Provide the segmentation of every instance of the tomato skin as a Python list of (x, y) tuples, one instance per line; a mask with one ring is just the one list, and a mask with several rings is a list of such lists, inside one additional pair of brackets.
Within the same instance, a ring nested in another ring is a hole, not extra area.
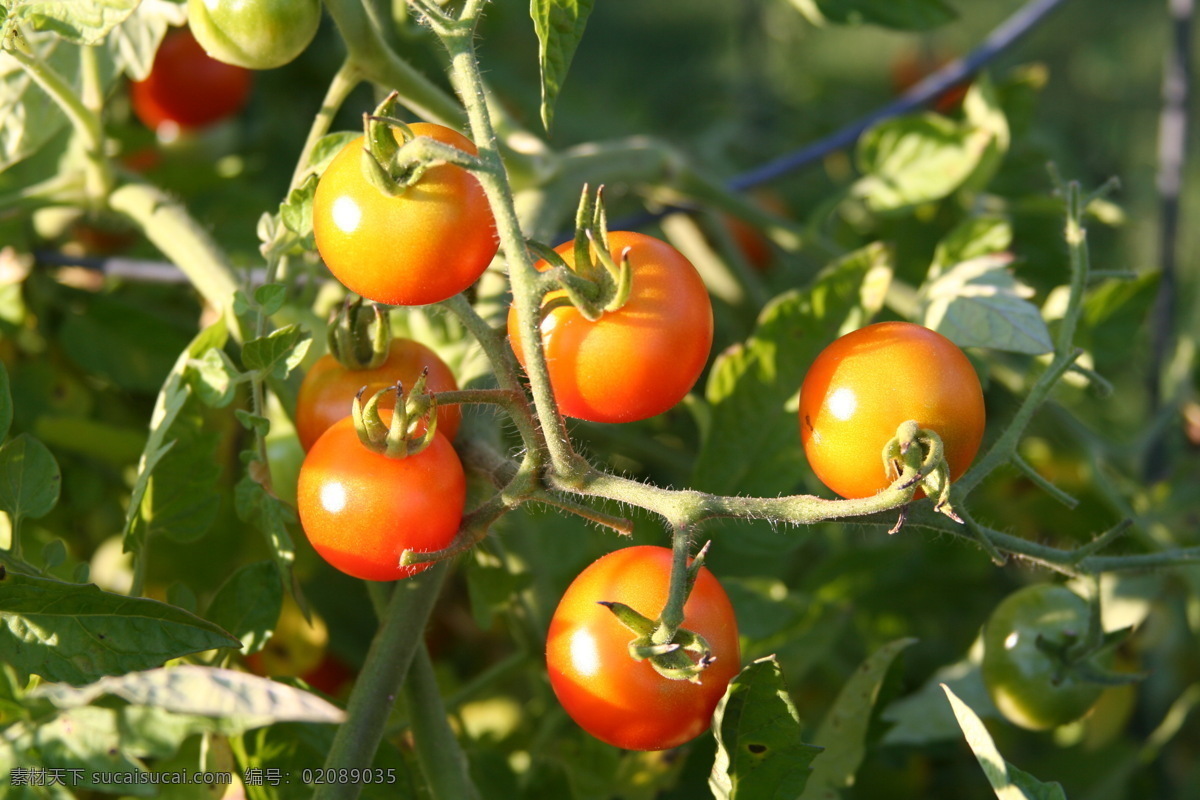
[[(374, 369), (352, 370), (343, 366), (330, 354), (323, 355), (305, 376), (298, 393), (295, 423), (300, 442), (307, 452), (324, 431), (351, 412), (353, 398), (365, 385), (364, 401), (376, 392), (400, 381), (406, 391), (411, 389), (424, 368), (428, 368), (427, 389), (432, 392), (454, 391), (458, 389), (453, 373), (432, 349), (412, 340), (397, 338), (390, 343), (388, 356), (384, 363)], [(439, 406), (437, 416), (438, 430), (451, 442), (457, 433), (461, 420), (461, 411), (457, 405)], [(395, 403), (392, 397), (381, 406), (389, 409)]]
[(145, 80), (131, 83), (131, 100), (134, 113), (147, 127), (155, 129), (166, 123), (173, 123), (184, 129), (202, 128), (237, 114), (245, 106), (250, 94), (253, 75), (243, 68), (223, 63), (208, 56), (189, 30), (179, 29), (168, 33), (160, 45), (150, 73)]
[(1103, 690), (1100, 684), (1079, 681), (1069, 674), (1056, 686), (1053, 682), (1057, 665), (1052, 657), (1038, 649), (1035, 643), (1039, 634), (1055, 643), (1068, 631), (1081, 637), (1086, 633), (1090, 610), (1086, 601), (1062, 585), (1036, 584), (1021, 589), (1008, 596), (995, 608), (984, 630), (983, 680), (991, 698), (1006, 719), (1019, 726), (1032, 730), (1047, 730), (1073, 721), (1081, 717), (1095, 705)]
[(967, 470), (981, 443), (986, 421), (982, 389), (973, 365), (956, 345), (932, 330), (908, 322), (884, 322), (867, 326), (836, 339), (817, 356), (806, 375), (800, 391), (799, 414), (800, 436), (810, 467), (825, 485), (844, 498), (867, 498), (890, 486), (891, 478), (883, 466), (882, 451), (903, 421), (914, 419), (923, 427), (935, 430), (942, 439), (952, 481)]
[[(442, 301), (470, 287), (483, 274), (498, 249), (494, 219), (479, 180), (459, 166), (444, 164), (428, 168), (421, 179), (395, 198), (387, 196), (369, 183), (362, 173), (363, 138), (359, 137), (345, 146), (327, 167), (318, 184), (313, 203), (313, 225), (317, 248), (332, 274), (352, 291), (367, 299), (390, 305), (422, 305)], [(415, 134), (428, 136), (474, 155), (477, 151), (471, 140), (448, 128), (430, 123), (414, 123), (409, 126)]]
[(684, 627), (705, 637), (717, 660), (701, 674), (701, 684), (665, 679), (647, 661), (636, 662), (628, 654), (628, 643), (636, 636), (599, 602), (623, 602), (651, 619), (657, 617), (666, 603), (672, 554), (668, 547), (636, 546), (614, 551), (592, 563), (568, 587), (551, 619), (547, 640), (547, 669), (552, 688), (567, 713), (590, 735), (617, 747), (636, 750), (658, 750), (676, 747), (702, 734), (709, 726), (713, 713), (729, 682), (739, 673), (740, 659), (737, 624), (732, 607), (719, 581), (703, 567), (684, 608)]
[[(631, 291), (626, 304), (616, 311), (606, 312), (597, 322), (588, 321), (575, 307), (558, 307), (543, 319), (540, 329), (555, 398), (564, 416), (597, 422), (628, 422), (649, 418), (672, 408), (691, 390), (707, 362), (713, 339), (712, 307), (705, 285), (692, 264), (673, 247), (655, 238), (635, 232), (610, 232), (610, 248), (615, 261), (627, 247), (632, 273)], [(507, 322), (510, 343), (519, 361), (525, 366), (525, 354), (520, 342), (518, 317), (515, 307), (510, 308)], [(569, 264), (574, 265), (574, 246), (569, 242), (555, 249)], [(545, 261), (536, 264), (538, 270), (549, 269)]]
[(350, 575), (367, 580), (386, 581), (410, 577), (428, 568), (429, 564), (399, 567), (399, 557), (405, 549), (426, 552), (442, 549), (450, 543), (459, 527), (465, 502), (465, 477), (459, 458), (445, 437), (436, 432), (430, 445), (416, 455), (395, 459), (368, 450), (359, 440), (351, 417), (344, 417), (323, 434), (308, 453), (301, 468), (298, 489), (298, 509), (302, 527), (316, 551), (332, 566)]
[(312, 41), (318, 29), (321, 17), (320, 0), (206, 0), (188, 0), (188, 23), (196, 39), (211, 57), (224, 63), (257, 70), (280, 67), (294, 60)]

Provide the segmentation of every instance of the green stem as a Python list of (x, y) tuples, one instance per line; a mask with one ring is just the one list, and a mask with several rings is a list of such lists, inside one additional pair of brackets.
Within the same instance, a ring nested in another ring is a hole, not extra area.
[(468, 761), (447, 719), (447, 715), (427, 648), (422, 644), (417, 649), (404, 690), (411, 716), (411, 725), (416, 756), (431, 796), (434, 800), (476, 800), (481, 796), (470, 778)]
[(1057, 500), (1067, 507), (1073, 509), (1077, 507), (1079, 502), (1077, 498), (1064, 491), (1043, 476), (1017, 453), (1013, 453), (1011, 457), (1011, 463), (1034, 483)]
[(491, 365), (502, 388), (523, 394), (523, 389), (518, 374), (518, 365), (502, 331), (492, 328), (475, 310), (462, 294), (458, 294), (439, 304), (455, 315), (459, 321), (481, 346)]
[[(363, 668), (348, 701), (346, 722), (339, 727), (324, 765), (326, 769), (369, 769), (381, 741), (387, 719), (416, 651), (420, 647), (425, 626), (449, 567), (444, 561), (418, 575), (400, 582), (394, 590), (383, 621), (371, 645)], [(313, 800), (355, 800), (361, 791), (362, 784), (330, 783), (317, 786), (313, 796)]]
[(145, 183), (130, 183), (117, 188), (109, 198), (109, 206), (135, 223), (155, 246), (181, 269), (208, 303), (226, 318), (232, 337), (242, 342), (243, 334), (233, 309), (233, 299), (238, 286), (233, 270), (224, 253), (203, 227), (199, 225), (175, 199), (156, 187)]
[(334, 117), (349, 95), (362, 81), (361, 71), (354, 61), (348, 58), (341, 66), (332, 79), (297, 160), (291, 181), (289, 191), (299, 186), (308, 174), (311, 155), (318, 141), (328, 132)]
[(348, 49), (348, 63), (353, 64), (365, 78), (399, 93), (401, 102), (424, 119), (459, 129), (463, 120), (462, 109), (452, 98), (392, 51), (370, 19), (360, 0), (325, 0), (325, 4), (339, 30)]
[(684, 621), (684, 613), (683, 608), (688, 596), (688, 562), (690, 555), (691, 537), (689, 528), (681, 527), (672, 529), (672, 561), (667, 601), (659, 617), (660, 623), (653, 633), (652, 640), (655, 644), (663, 644), (671, 642)]

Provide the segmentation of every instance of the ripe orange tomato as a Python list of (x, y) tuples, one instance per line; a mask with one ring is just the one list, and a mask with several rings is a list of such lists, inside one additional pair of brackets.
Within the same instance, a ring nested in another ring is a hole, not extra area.
[(243, 68), (220, 62), (207, 55), (187, 28), (171, 31), (163, 40), (156, 54), (151, 71), (145, 80), (131, 83), (131, 100), (134, 113), (148, 128), (156, 129), (165, 123), (173, 123), (184, 129), (201, 128), (232, 116), (239, 112), (248, 100), (252, 82), (251, 72)]
[[(599, 422), (628, 422), (655, 416), (675, 406), (695, 384), (707, 361), (713, 338), (712, 308), (706, 287), (692, 264), (674, 248), (658, 239), (635, 232), (613, 232), (608, 235), (614, 261), (627, 251), (632, 273), (630, 296), (624, 306), (592, 322), (571, 306), (557, 307), (543, 319), (540, 329), (555, 397), (564, 416)], [(514, 306), (508, 316), (508, 336), (518, 360), (525, 365), (525, 355), (518, 336), (518, 317)], [(555, 249), (569, 264), (574, 265), (574, 246), (569, 242)], [(536, 265), (540, 271), (549, 268), (544, 260)], [(547, 301), (563, 293), (551, 292)]]
[(639, 750), (659, 750), (680, 746), (706, 731), (717, 703), (740, 668), (738, 631), (732, 606), (718, 580), (703, 567), (684, 607), (684, 627), (705, 637), (716, 660), (700, 675), (700, 683), (667, 679), (656, 672), (648, 661), (635, 661), (629, 655), (628, 644), (636, 636), (599, 602), (622, 602), (652, 620), (660, 614), (667, 598), (672, 552), (667, 547), (635, 546), (615, 551), (590, 564), (569, 586), (552, 617), (547, 638), (547, 669), (552, 688), (567, 713), (589, 734), (616, 747)]
[[(364, 401), (375, 393), (400, 381), (406, 390), (410, 390), (424, 368), (428, 369), (426, 388), (431, 392), (453, 391), (458, 389), (453, 373), (434, 351), (422, 344), (408, 339), (396, 338), (390, 343), (388, 356), (384, 363), (374, 369), (352, 370), (345, 367), (329, 354), (323, 355), (306, 375), (299, 390), (295, 420), (296, 431), (306, 452), (330, 426), (350, 413), (354, 396), (365, 386)], [(437, 408), (438, 431), (453, 441), (461, 421), (461, 410), (453, 404)], [(388, 408), (395, 404), (393, 397), (381, 407)]]
[[(426, 170), (421, 179), (393, 198), (371, 185), (362, 173), (363, 140), (361, 136), (347, 144), (326, 168), (317, 186), (313, 202), (313, 228), (318, 252), (334, 276), (352, 291), (374, 302), (395, 305), (422, 305), (442, 301), (470, 287), (482, 275), (498, 249), (494, 219), (480, 183), (466, 169), (445, 163)], [(474, 155), (478, 151), (469, 139), (446, 127), (430, 123), (414, 123), (409, 126), (415, 134), (432, 138)]]
[(821, 352), (809, 369), (801, 386), (799, 415), (800, 435), (808, 462), (820, 481), (844, 498), (866, 498), (888, 487), (892, 480), (882, 461), (882, 451), (901, 423), (911, 419), (937, 432), (943, 441), (952, 481), (958, 479), (970, 465), (981, 443), (985, 424), (983, 391), (973, 366), (959, 348), (943, 336), (922, 326), (904, 322), (887, 322), (871, 325), (840, 337)]
[(326, 431), (307, 454), (299, 475), (297, 506), (303, 530), (317, 552), (332, 566), (357, 578), (384, 581), (409, 577), (428, 568), (428, 564), (401, 568), (398, 558), (406, 548), (425, 553), (449, 546), (460, 524), (465, 502), (465, 476), (457, 454), (444, 436), (436, 432), (429, 447), (414, 455), (394, 459), (367, 449), (359, 440), (351, 417), (345, 417)]

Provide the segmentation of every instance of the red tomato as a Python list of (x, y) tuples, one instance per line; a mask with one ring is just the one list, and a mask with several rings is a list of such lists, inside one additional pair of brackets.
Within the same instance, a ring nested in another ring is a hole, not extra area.
[(248, 70), (218, 61), (208, 56), (187, 28), (170, 32), (161, 43), (150, 73), (145, 80), (131, 83), (131, 98), (134, 114), (148, 127), (155, 129), (165, 123), (173, 123), (184, 129), (204, 127), (237, 114), (248, 101), (253, 77)]
[(351, 417), (345, 417), (326, 431), (307, 454), (300, 473), (297, 504), (302, 527), (316, 551), (334, 567), (354, 577), (382, 581), (411, 577), (430, 565), (400, 567), (398, 558), (405, 549), (428, 553), (448, 546), (459, 528), (465, 502), (465, 477), (459, 458), (446, 438), (437, 432), (428, 448), (404, 458), (390, 458), (367, 449), (359, 440)]
[[(318, 184), (313, 202), (313, 225), (317, 248), (332, 274), (350, 290), (370, 300), (390, 305), (419, 305), (439, 302), (467, 289), (482, 275), (498, 249), (494, 219), (479, 180), (459, 166), (444, 164), (427, 169), (419, 181), (394, 198), (376, 189), (362, 174), (363, 138), (348, 143), (327, 167)], [(470, 154), (478, 153), (472, 141), (448, 128), (427, 122), (410, 124), (413, 132), (451, 145)]]
[(718, 580), (703, 567), (684, 608), (684, 627), (706, 638), (716, 660), (700, 676), (701, 684), (663, 678), (647, 661), (637, 662), (629, 656), (628, 644), (636, 636), (599, 601), (624, 603), (652, 620), (660, 614), (667, 598), (672, 552), (665, 547), (637, 546), (614, 551), (594, 562), (576, 577), (562, 598), (552, 618), (547, 639), (547, 670), (554, 692), (569, 715), (589, 734), (616, 747), (639, 750), (659, 750), (680, 746), (706, 731), (717, 703), (740, 668), (738, 632), (732, 606)]
[[(365, 386), (364, 400), (380, 390), (401, 381), (406, 391), (411, 389), (423, 369), (428, 368), (427, 389), (431, 392), (455, 391), (458, 387), (452, 372), (433, 350), (415, 341), (398, 338), (392, 340), (387, 358), (382, 365), (373, 369), (355, 370), (347, 369), (330, 354), (322, 356), (304, 378), (298, 394), (295, 425), (301, 444), (306, 450), (310, 449), (324, 431), (351, 412), (353, 397)], [(453, 441), (461, 421), (461, 411), (455, 404), (438, 407), (438, 431)], [(383, 407), (389, 408), (395, 403), (392, 397)]]
[(921, 326), (905, 322), (884, 322), (862, 328), (839, 338), (822, 351), (807, 372), (800, 391), (800, 435), (808, 462), (820, 481), (845, 498), (866, 498), (888, 487), (893, 479), (883, 465), (882, 452), (902, 422), (912, 419), (941, 436), (952, 480), (959, 478), (970, 465), (981, 443), (985, 424), (983, 391), (973, 366), (959, 348), (942, 335)]
[[(632, 272), (630, 296), (624, 306), (590, 322), (575, 307), (557, 307), (543, 319), (540, 329), (555, 397), (564, 416), (599, 422), (628, 422), (655, 416), (675, 406), (694, 385), (706, 364), (713, 338), (712, 307), (705, 285), (690, 261), (669, 245), (652, 237), (632, 232), (609, 233), (611, 253), (616, 261), (627, 250)], [(517, 314), (514, 306), (508, 316), (508, 336), (518, 360), (525, 365), (525, 355), (519, 339)], [(574, 264), (574, 244), (566, 243), (555, 250), (570, 264)], [(546, 270), (549, 264), (538, 262), (537, 269)], [(547, 299), (558, 297), (562, 292), (552, 292)]]

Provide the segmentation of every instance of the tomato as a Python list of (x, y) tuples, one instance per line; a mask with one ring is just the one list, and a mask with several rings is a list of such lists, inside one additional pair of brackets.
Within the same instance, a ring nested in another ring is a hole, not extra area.
[(295, 59), (312, 41), (320, 24), (321, 14), (321, 0), (200, 0), (188, 0), (188, 23), (196, 39), (210, 56), (222, 62), (250, 69), (269, 69), (285, 65)]
[(616, 747), (639, 750), (659, 750), (680, 746), (707, 730), (716, 706), (740, 667), (738, 632), (733, 609), (722, 586), (706, 568), (702, 568), (684, 608), (684, 627), (706, 638), (716, 660), (700, 676), (700, 684), (664, 678), (646, 661), (635, 661), (629, 655), (628, 644), (636, 635), (599, 602), (622, 602), (651, 619), (658, 617), (666, 603), (672, 554), (666, 547), (636, 546), (614, 551), (591, 564), (570, 583), (550, 621), (547, 642), (547, 669), (552, 688), (567, 713), (589, 734)]
[(1104, 687), (1096, 683), (1080, 681), (1068, 672), (1059, 683), (1054, 681), (1060, 666), (1056, 659), (1035, 646), (1039, 634), (1052, 643), (1059, 643), (1067, 632), (1083, 638), (1087, 630), (1090, 610), (1086, 601), (1063, 586), (1048, 584), (1036, 584), (1019, 590), (1008, 596), (995, 608), (984, 630), (983, 680), (992, 699), (1005, 718), (1016, 725), (1033, 730), (1050, 729), (1078, 719), (1090, 710), (1100, 697)]
[(799, 402), (800, 435), (808, 462), (819, 480), (844, 498), (866, 498), (888, 487), (893, 478), (883, 465), (882, 452), (901, 424), (910, 419), (940, 434), (952, 481), (961, 476), (970, 465), (982, 440), (985, 418), (982, 388), (973, 366), (960, 349), (942, 335), (921, 326), (904, 322), (886, 322), (871, 325), (842, 336), (823, 350), (810, 367), (802, 383)]
[[(419, 181), (394, 198), (386, 195), (369, 183), (362, 170), (363, 139), (359, 137), (345, 146), (327, 167), (318, 184), (313, 202), (313, 227), (318, 251), (333, 275), (349, 289), (370, 300), (390, 305), (421, 305), (442, 301), (470, 287), (486, 269), (498, 248), (494, 219), (479, 180), (459, 166), (443, 164), (427, 169)], [(428, 136), (472, 154), (478, 153), (471, 140), (448, 128), (430, 123), (414, 123), (409, 126), (416, 135)]]
[[(721, 219), (739, 250), (751, 266), (760, 271), (767, 271), (775, 257), (769, 240), (763, 232), (751, 224), (731, 214), (722, 214)], [(758, 189), (751, 192), (751, 198), (764, 209), (782, 217), (789, 216), (789, 211), (781, 195), (776, 192), (765, 189)]]
[(186, 129), (202, 128), (232, 116), (241, 110), (249, 98), (252, 80), (251, 73), (240, 67), (226, 64), (209, 57), (187, 28), (170, 32), (164, 38), (155, 57), (151, 71), (145, 80), (131, 84), (131, 98), (134, 114), (148, 127), (155, 129), (164, 124), (172, 123)]
[[(353, 370), (344, 367), (330, 354), (323, 355), (306, 375), (299, 390), (295, 422), (301, 445), (308, 451), (326, 429), (350, 413), (353, 399), (362, 387), (367, 386), (364, 399), (400, 380), (406, 391), (411, 389), (424, 368), (428, 368), (427, 389), (431, 392), (455, 391), (458, 387), (452, 372), (433, 350), (415, 341), (398, 338), (391, 341), (387, 358), (382, 365), (373, 369)], [(438, 407), (438, 431), (453, 441), (461, 421), (461, 411), (455, 404)]]
[[(543, 318), (540, 329), (555, 398), (564, 416), (599, 422), (628, 422), (655, 416), (675, 406), (694, 385), (706, 364), (713, 338), (712, 306), (704, 283), (690, 261), (669, 245), (650, 236), (632, 232), (610, 232), (610, 248), (615, 261), (627, 250), (632, 274), (629, 300), (618, 310), (607, 312), (597, 321), (588, 321), (574, 306), (557, 307)], [(508, 336), (518, 360), (525, 365), (525, 356), (518, 334), (518, 317), (514, 306), (508, 316)], [(574, 265), (574, 243), (566, 243), (555, 250), (570, 264)], [(536, 265), (540, 271), (549, 268), (544, 260)], [(562, 293), (552, 291), (546, 298), (552, 300)]]
[(351, 417), (345, 417), (326, 431), (310, 449), (301, 468), (298, 489), (298, 509), (302, 528), (318, 554), (334, 567), (354, 577), (382, 581), (411, 577), (430, 565), (399, 566), (399, 557), (406, 548), (425, 553), (449, 546), (460, 524), (465, 502), (465, 476), (457, 454), (444, 436), (436, 432), (429, 447), (414, 455), (394, 459), (367, 449), (359, 440)]

